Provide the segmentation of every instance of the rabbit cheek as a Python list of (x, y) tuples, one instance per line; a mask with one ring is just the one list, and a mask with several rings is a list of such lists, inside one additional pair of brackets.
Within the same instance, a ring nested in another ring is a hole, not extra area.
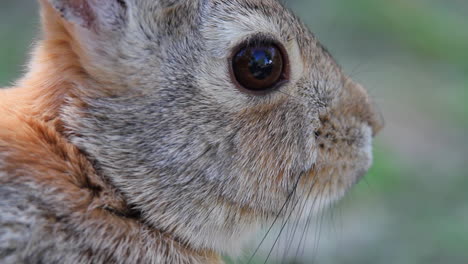
[[(293, 186), (301, 172), (308, 170), (315, 159), (315, 154), (310, 151), (312, 145), (308, 142), (304, 122), (306, 118), (301, 116), (301, 107), (285, 99), (272, 104), (267, 104), (246, 110), (236, 116), (235, 120), (240, 120), (237, 134), (237, 142), (236, 146), (242, 158), (235, 163), (243, 165), (236, 168), (236, 171), (244, 171), (245, 190), (252, 190), (252, 196), (262, 204), (254, 204), (264, 210), (276, 212), (292, 190)], [(291, 115), (298, 118), (290, 118)]]

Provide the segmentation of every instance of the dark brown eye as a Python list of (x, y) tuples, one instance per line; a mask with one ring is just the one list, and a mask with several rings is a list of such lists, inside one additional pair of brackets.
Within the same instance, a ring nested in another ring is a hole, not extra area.
[(263, 91), (274, 88), (282, 81), (285, 79), (284, 76), (285, 65), (282, 52), (276, 45), (270, 44), (262, 44), (258, 45), (252, 45), (241, 48), (234, 56), (232, 62), (232, 68), (235, 79), (245, 89), (253, 91)]

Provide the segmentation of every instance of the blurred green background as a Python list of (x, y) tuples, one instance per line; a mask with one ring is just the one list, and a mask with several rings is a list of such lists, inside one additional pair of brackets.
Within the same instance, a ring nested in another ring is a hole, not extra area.
[[(268, 263), (370, 264), (383, 263), (437, 263), (468, 264), (468, 143), (467, 137), (468, 119), (468, 0), (290, 0), (284, 2), (298, 14), (332, 53), (348, 74), (366, 86), (381, 108), (386, 119), (386, 128), (376, 139), (375, 164), (366, 178), (339, 204), (313, 219), (313, 224), (304, 235), (305, 239), (299, 243), (305, 228), (298, 227), (296, 240), (288, 237), (293, 232), (285, 232), (268, 258)], [(22, 72), (39, 25), (35, 0), (2, 0), (0, 7), (0, 87), (10, 85)], [(274, 229), (260, 249), (253, 263), (263, 263), (279, 231)], [(232, 262), (243, 263), (253, 253), (246, 250), (245, 258)], [(286, 244), (291, 244), (293, 249), (287, 250)]]

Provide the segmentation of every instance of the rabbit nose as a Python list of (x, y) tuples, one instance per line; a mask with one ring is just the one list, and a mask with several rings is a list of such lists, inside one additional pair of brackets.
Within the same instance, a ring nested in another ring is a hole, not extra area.
[(376, 102), (370, 102), (370, 110), (371, 114), (367, 121), (370, 126), (371, 126), (374, 138), (381, 130), (382, 130), (385, 124), (385, 121), (383, 115), (381, 111), (375, 103)]
[(382, 114), (380, 110), (369, 96), (364, 88), (360, 85), (348, 79), (345, 83), (345, 86), (343, 90), (343, 99), (345, 102), (346, 107), (346, 112), (351, 112), (351, 114), (367, 124), (372, 128), (373, 136), (375, 136), (383, 129), (384, 125), (384, 119)]

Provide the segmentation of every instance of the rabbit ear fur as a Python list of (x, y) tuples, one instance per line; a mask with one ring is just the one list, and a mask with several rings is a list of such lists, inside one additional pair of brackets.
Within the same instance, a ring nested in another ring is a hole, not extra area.
[(72, 23), (77, 24), (83, 27), (90, 29), (92, 28), (101, 30), (106, 29), (111, 30), (119, 28), (125, 21), (126, 7), (127, 6), (125, 0), (47, 0), (62, 16), (63, 18)]

